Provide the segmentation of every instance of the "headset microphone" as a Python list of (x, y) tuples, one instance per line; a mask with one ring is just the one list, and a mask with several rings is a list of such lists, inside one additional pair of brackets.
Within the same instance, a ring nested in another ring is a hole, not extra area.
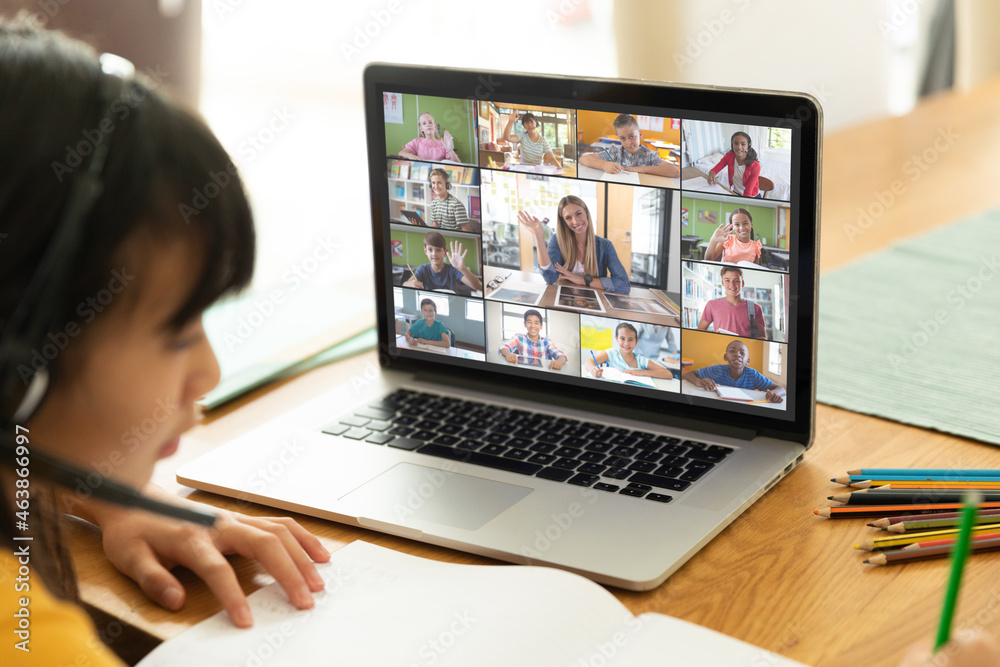
[(13, 437), (8, 430), (3, 437), (12, 440), (0, 443), (0, 449), (4, 454), (4, 464), (13, 465), (14, 459), (25, 455), (29, 459), (30, 473), (62, 487), (72, 490), (77, 489), (82, 485), (88, 488), (90, 497), (118, 505), (147, 511), (157, 514), (210, 527), (214, 525), (217, 517), (213, 512), (181, 507), (149, 498), (141, 494), (137, 489), (108, 478), (102, 478), (99, 484), (92, 486), (88, 478), (92, 477), (94, 473), (32, 447), (28, 453), (20, 452)]

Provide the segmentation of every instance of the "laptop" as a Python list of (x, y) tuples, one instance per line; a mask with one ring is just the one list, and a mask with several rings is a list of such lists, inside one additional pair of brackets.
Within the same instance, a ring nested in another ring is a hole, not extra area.
[[(821, 108), (805, 94), (376, 64), (364, 75), (380, 368), (344, 380), (297, 409), (181, 467), (176, 479), (194, 488), (507, 561), (563, 568), (619, 588), (648, 591), (666, 579), (801, 461), (814, 438)], [(405, 208), (438, 225), (420, 229), (396, 222)], [(433, 170), (447, 173), (447, 187), (432, 192)], [(418, 280), (392, 281), (403, 267)], [(744, 321), (754, 313), (757, 338)]]

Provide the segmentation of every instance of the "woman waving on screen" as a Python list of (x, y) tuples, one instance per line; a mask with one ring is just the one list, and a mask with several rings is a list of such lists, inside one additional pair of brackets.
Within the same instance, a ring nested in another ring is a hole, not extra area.
[(538, 266), (547, 283), (552, 284), (561, 279), (572, 284), (626, 294), (630, 292), (629, 278), (611, 241), (595, 235), (589, 210), (582, 199), (574, 195), (567, 195), (560, 200), (557, 210), (558, 223), (556, 233), (546, 245), (544, 238), (545, 223), (524, 211), (519, 211), (518, 218), (521, 227), (533, 235), (538, 256)]

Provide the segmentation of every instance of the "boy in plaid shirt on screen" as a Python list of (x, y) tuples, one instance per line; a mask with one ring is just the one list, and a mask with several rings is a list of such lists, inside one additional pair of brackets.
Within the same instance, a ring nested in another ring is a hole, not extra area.
[(508, 363), (516, 365), (520, 362), (525, 365), (542, 366), (542, 360), (547, 359), (551, 360), (548, 370), (559, 371), (569, 358), (546, 337), (539, 336), (542, 325), (542, 317), (538, 310), (530, 309), (524, 313), (525, 334), (516, 334), (504, 345), (500, 347), (499, 352)]

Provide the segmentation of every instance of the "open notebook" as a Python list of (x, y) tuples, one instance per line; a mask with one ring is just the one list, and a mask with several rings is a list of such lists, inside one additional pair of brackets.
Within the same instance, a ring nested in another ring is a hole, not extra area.
[(648, 613), (635, 617), (605, 589), (579, 576), (550, 568), (458, 565), (422, 559), (357, 540), (334, 553), (329, 564), (320, 567), (327, 584), (312, 611), (295, 611), (276, 582), (248, 596), (255, 623), (249, 631), (235, 628), (222, 611), (157, 648), (139, 663), (140, 667), (246, 664), (272, 667), (320, 665), (375, 665), (502, 666), (617, 665), (756, 666), (790, 667), (799, 663), (708, 629), (661, 614)]

